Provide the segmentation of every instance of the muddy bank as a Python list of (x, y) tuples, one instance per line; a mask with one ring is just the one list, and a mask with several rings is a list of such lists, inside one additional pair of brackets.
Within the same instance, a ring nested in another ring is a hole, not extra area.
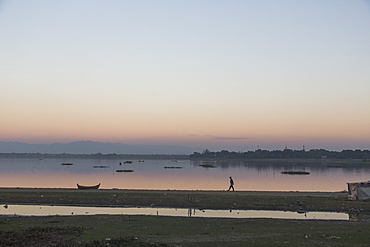
[[(7, 246), (135, 246), (199, 246), (203, 247), (210, 246), (299, 246), (368, 246), (368, 233), (370, 229), (370, 224), (366, 222), (309, 220), (250, 219), (208, 218), (149, 216), (135, 216), (117, 215), (113, 216), (101, 215), (94, 216), (73, 216), (63, 217), (59, 216), (41, 217), (0, 217), (0, 243)], [(130, 243), (122, 242), (123, 239), (132, 239)]]
[(70, 205), (124, 207), (134, 206), (143, 207), (164, 207), (218, 209), (288, 210), (326, 211), (347, 212), (370, 212), (370, 203), (362, 201), (352, 201), (348, 200), (346, 192), (279, 192), (257, 191), (238, 191), (234, 192), (220, 191), (188, 191), (166, 190), (89, 190), (83, 191), (75, 189), (43, 189), (21, 188), (0, 188), (0, 204), (33, 204), (56, 205)]
[[(32, 236), (43, 236), (44, 243), (37, 238), (39, 246), (50, 246), (50, 242), (57, 246), (131, 246), (284, 246), (368, 246), (368, 233), (370, 226), (368, 222), (309, 220), (251, 219), (207, 218), (151, 216), (118, 215), (72, 216), (23, 217), (7, 216), (0, 216), (0, 242), (20, 246), (35, 246)], [(147, 190), (99, 190), (83, 191), (75, 189), (26, 189), (0, 188), (0, 203), (66, 205), (105, 206), (147, 206), (170, 207), (189, 207), (209, 209), (258, 209), (328, 211), (355, 211), (370, 212), (369, 202), (357, 201), (349, 201), (345, 192), (270, 192), (248, 191), (233, 192), (217, 191), (169, 191)]]

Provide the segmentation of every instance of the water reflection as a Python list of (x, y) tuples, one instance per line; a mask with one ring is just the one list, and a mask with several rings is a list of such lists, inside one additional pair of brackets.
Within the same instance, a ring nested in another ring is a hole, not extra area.
[[(370, 165), (358, 163), (318, 161), (308, 161), (300, 163), (288, 160), (283, 162), (269, 161), (199, 161), (179, 160), (175, 163), (170, 160), (147, 160), (143, 162), (136, 160), (125, 164), (123, 160), (69, 159), (4, 159), (0, 160), (0, 187), (76, 188), (77, 184), (96, 184), (101, 183), (101, 188), (106, 189), (116, 188), (123, 189), (144, 189), (209, 190), (227, 190), (229, 183), (228, 179), (231, 175), (235, 182), (235, 190), (268, 191), (342, 191), (347, 189), (346, 184), (349, 182), (366, 181), (370, 179)], [(285, 170), (301, 170), (310, 172), (310, 175), (303, 176), (280, 174)], [(114, 172), (118, 169), (123, 170), (132, 170), (133, 172), (127, 173), (123, 172), (119, 173)], [(168, 169), (168, 167), (183, 167), (180, 169)], [(62, 163), (71, 163), (74, 165), (63, 166)]]
[(154, 215), (163, 216), (194, 217), (232, 218), (262, 218), (285, 219), (296, 219), (319, 220), (354, 220), (358, 219), (364, 220), (366, 219), (358, 214), (353, 214), (349, 215), (345, 213), (327, 212), (302, 212), (283, 211), (261, 210), (214, 210), (187, 208), (155, 208), (147, 207), (137, 208), (95, 207), (84, 207), (62, 206), (29, 205), (8, 205), (8, 208), (2, 207), (0, 209), (0, 215), (33, 216), (45, 216), (58, 215), (62, 216), (73, 215)]

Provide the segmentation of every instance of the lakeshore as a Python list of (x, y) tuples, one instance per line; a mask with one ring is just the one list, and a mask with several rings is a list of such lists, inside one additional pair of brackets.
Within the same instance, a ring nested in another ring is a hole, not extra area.
[(29, 204), (52, 205), (89, 206), (124, 207), (153, 207), (192, 208), (215, 209), (272, 210), (289, 210), (294, 211), (299, 210), (322, 211), (345, 212), (355, 211), (364, 212), (370, 212), (370, 203), (362, 201), (352, 201), (347, 199), (348, 195), (346, 191), (338, 192), (305, 192), (261, 191), (212, 191), (190, 190), (132, 190), (110, 189), (89, 190), (42, 188), (0, 188), (0, 203), (7, 204)]
[[(16, 245), (15, 241), (21, 241), (20, 246), (50, 246), (50, 242), (63, 246), (121, 246), (125, 243), (129, 246), (170, 246), (244, 246), (248, 245), (259, 246), (315, 246), (323, 244), (327, 246), (368, 246), (368, 232), (370, 228), (370, 222), (311, 220), (256, 219), (205, 218), (128, 215), (63, 216), (31, 217), (6, 216), (0, 216), (1, 243)], [(346, 192), (279, 192), (257, 191), (238, 191), (234, 192), (220, 191), (128, 190), (92, 190), (84, 191), (71, 189), (0, 188), (0, 203), (11, 204), (60, 205), (118, 207), (130, 206), (187, 207), (210, 209), (250, 209), (326, 211), (347, 212), (353, 211), (364, 212), (370, 212), (369, 202), (348, 200)], [(23, 238), (28, 235), (42, 235), (44, 240), (40, 240), (37, 245), (28, 238)]]

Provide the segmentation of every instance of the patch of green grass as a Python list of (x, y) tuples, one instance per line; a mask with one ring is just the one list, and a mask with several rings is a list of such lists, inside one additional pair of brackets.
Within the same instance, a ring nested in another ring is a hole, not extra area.
[[(94, 216), (83, 216), (15, 217), (0, 217), (0, 246), (48, 246), (57, 242), (57, 246), (115, 246), (148, 246), (152, 244), (163, 243), (176, 246), (289, 246), (369, 246), (368, 241), (370, 222), (330, 221), (261, 219), (248, 219), (177, 217), (122, 215), (98, 215)], [(83, 191), (67, 189), (10, 189), (0, 188), (0, 201), (4, 203), (16, 203), (88, 205), (117, 206), (149, 206), (154, 205), (158, 207), (188, 207), (210, 209), (273, 209), (294, 210), (301, 209), (311, 211), (347, 211), (352, 208), (364, 212), (370, 212), (370, 203), (361, 201), (348, 201), (346, 193), (286, 192), (252, 192), (248, 191), (236, 192), (210, 191), (163, 191), (109, 190)], [(36, 236), (43, 241), (37, 243), (32, 239)]]
[[(90, 222), (96, 224), (95, 219), (91, 219), (86, 222), (82, 216), (80, 223), (75, 222), (76, 219), (72, 217), (55, 220), (51, 220), (47, 217), (34, 217), (30, 218), (11, 218), (5, 219), (7, 222), (5, 227), (0, 229), (0, 246), (70, 246), (68, 247), (79, 246), (167, 246), (166, 244), (148, 243), (137, 241), (137, 237), (131, 237), (118, 231), (114, 231), (114, 227), (107, 227), (110, 225), (110, 221), (106, 221), (97, 228), (90, 226)], [(117, 226), (114, 222), (113, 226)], [(62, 219), (68, 219), (65, 221)]]
[(163, 243), (173, 246), (277, 246), (368, 246), (368, 233), (370, 229), (370, 223), (366, 222), (332, 221), (297, 220), (259, 219), (203, 218), (177, 217), (151, 216), (124, 216), (120, 215), (112, 216), (97, 215), (99, 216), (37, 217), (7, 217), (0, 219), (6, 223), (0, 224), (0, 232), (5, 234), (0, 235), (0, 241), (10, 240), (9, 236), (13, 236), (11, 241), (29, 241), (22, 236), (31, 236), (30, 240), (39, 235), (43, 241), (62, 241), (59, 243), (74, 243), (70, 246), (83, 246), (88, 243), (103, 244), (98, 246), (105, 246), (106, 241), (117, 241), (130, 240), (132, 244), (143, 244), (127, 246), (149, 246), (153, 243)]
[(17, 204), (29, 204), (74, 205), (101, 206), (142, 206), (171, 207), (184, 208), (191, 207), (209, 209), (256, 209), (289, 210), (293, 211), (301, 209), (312, 211), (349, 211), (355, 209), (362, 212), (370, 212), (370, 203), (359, 201), (351, 201), (347, 199), (347, 193), (333, 192), (274, 192), (240, 191), (235, 192), (215, 191), (159, 191), (137, 190), (104, 190), (82, 191), (75, 189), (12, 189), (0, 188), (0, 203)]
[(76, 237), (82, 233), (83, 229), (79, 227), (46, 227), (35, 226), (31, 227), (17, 230), (0, 230), (0, 246), (35, 246), (58, 245), (67, 245), (71, 243), (71, 238)]

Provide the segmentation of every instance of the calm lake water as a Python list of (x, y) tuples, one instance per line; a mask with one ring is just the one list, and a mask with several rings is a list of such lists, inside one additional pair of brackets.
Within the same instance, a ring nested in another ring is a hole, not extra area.
[[(107, 189), (117, 188), (122, 189), (149, 189), (204, 190), (227, 190), (229, 183), (229, 175), (234, 178), (236, 190), (269, 191), (342, 191), (347, 189), (347, 182), (353, 182), (366, 181), (370, 180), (370, 163), (333, 163), (322, 160), (297, 164), (290, 161), (282, 162), (260, 162), (252, 161), (214, 162), (179, 160), (175, 162), (170, 160), (134, 160), (129, 164), (124, 164), (125, 160), (66, 159), (8, 159), (2, 158), (0, 162), (0, 187), (62, 188), (76, 188), (76, 184), (87, 185), (101, 184), (100, 188)], [(292, 175), (280, 174), (284, 170), (306, 171), (311, 173), (308, 175)], [(133, 170), (133, 172), (116, 172), (116, 170)], [(62, 163), (72, 163), (73, 165), (62, 165)]]

